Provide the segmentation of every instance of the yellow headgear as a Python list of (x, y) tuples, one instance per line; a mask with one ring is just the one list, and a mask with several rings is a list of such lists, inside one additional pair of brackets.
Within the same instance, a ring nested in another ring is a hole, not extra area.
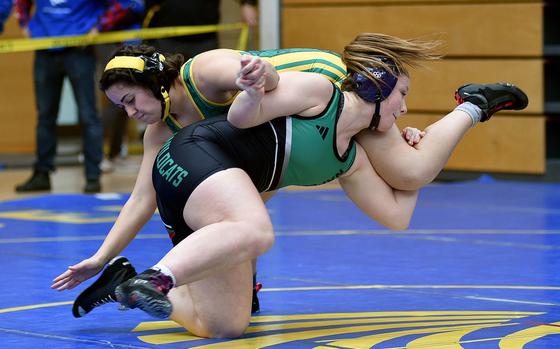
[(149, 71), (162, 71), (164, 67), (163, 68), (163, 63), (165, 60), (165, 56), (161, 54), (156, 52), (150, 56), (143, 55), (137, 56), (116, 56), (109, 61), (106, 66), (104, 70), (105, 71), (112, 69), (117, 69), (121, 68), (128, 69), (132, 69), (136, 70), (140, 72)]
[[(109, 61), (105, 67), (104, 72), (113, 69), (132, 69), (142, 73), (145, 72), (158, 72), (163, 71), (165, 58), (162, 54), (155, 53), (151, 56), (147, 56), (143, 55), (139, 56), (116, 56)], [(160, 92), (163, 98), (162, 105), (162, 114), (161, 118), (165, 121), (166, 118), (169, 117), (170, 103), (170, 97), (164, 86), (160, 86)]]

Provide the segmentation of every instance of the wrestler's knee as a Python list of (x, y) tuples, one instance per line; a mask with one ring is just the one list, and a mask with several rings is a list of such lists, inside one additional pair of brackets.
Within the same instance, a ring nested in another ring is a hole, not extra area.
[(232, 338), (237, 338), (243, 335), (248, 327), (249, 323), (231, 323), (226, 324), (222, 324), (217, 326), (212, 326), (206, 329), (209, 338), (215, 338), (219, 339)]
[(263, 254), (273, 246), (274, 242), (274, 234), (272, 224), (269, 219), (264, 218), (260, 219), (255, 219), (238, 222), (238, 228), (241, 233), (242, 231), (245, 238), (245, 245), (251, 258), (255, 258)]
[(393, 177), (386, 181), (389, 185), (395, 189), (400, 190), (417, 190), (432, 182), (435, 178), (439, 172), (423, 166), (419, 165), (417, 166), (412, 166), (406, 171), (402, 171), (398, 177)]
[(180, 318), (174, 318), (175, 321), (187, 329), (191, 333), (196, 336), (206, 338), (224, 339), (227, 338), (238, 338), (244, 334), (249, 325), (249, 316), (245, 317), (241, 316), (233, 320), (227, 317), (221, 320), (210, 321), (201, 319), (189, 319), (188, 323), (183, 323)]

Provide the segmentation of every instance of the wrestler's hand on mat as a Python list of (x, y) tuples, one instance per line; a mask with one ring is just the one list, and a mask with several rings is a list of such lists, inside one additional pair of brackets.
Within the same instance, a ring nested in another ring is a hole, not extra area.
[(413, 146), (419, 143), (421, 139), (425, 136), (426, 132), (424, 131), (420, 131), (419, 129), (411, 127), (405, 127), (402, 131), (402, 135), (409, 145)]
[(246, 90), (248, 94), (260, 96), (264, 95), (265, 90), (264, 89), (266, 79), (265, 66), (260, 57), (248, 55), (242, 55), (241, 60), (241, 68), (236, 79), (236, 86), (242, 90)]
[(77, 264), (68, 267), (66, 271), (54, 279), (51, 288), (59, 291), (68, 290), (72, 289), (78, 285), (82, 282), (92, 277), (98, 273), (102, 270), (104, 265), (97, 259), (92, 257), (82, 261)]

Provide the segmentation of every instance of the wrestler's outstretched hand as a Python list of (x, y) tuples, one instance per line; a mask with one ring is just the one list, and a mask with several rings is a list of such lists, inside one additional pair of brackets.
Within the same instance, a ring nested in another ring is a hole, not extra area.
[(99, 261), (92, 257), (91, 257), (69, 267), (66, 271), (54, 279), (51, 288), (60, 291), (73, 289), (78, 285), (84, 281), (92, 277), (98, 273), (102, 270), (104, 265)]

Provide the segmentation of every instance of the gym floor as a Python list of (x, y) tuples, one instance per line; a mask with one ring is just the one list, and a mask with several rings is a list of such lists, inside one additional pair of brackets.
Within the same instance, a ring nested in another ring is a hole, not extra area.
[[(76, 194), (83, 184), (78, 169), (60, 169), (53, 178), (53, 192), (26, 196), (13, 194), (13, 186), (29, 175), (28, 171), (0, 171), (0, 262), (4, 269), (0, 290), (0, 348), (35, 348), (39, 347), (74, 348), (316, 348), (392, 348), (468, 349), (509, 348), (560, 348), (560, 184), (498, 181), (485, 177), (475, 181), (433, 184), (423, 189), (409, 230), (398, 232), (388, 231), (362, 214), (335, 185), (315, 190), (283, 190), (267, 203), (277, 232), (276, 246), (258, 261), (258, 279), (264, 286), (260, 293), (261, 309), (244, 336), (234, 340), (211, 340), (194, 337), (171, 321), (157, 321), (139, 310), (120, 311), (115, 304), (102, 305), (83, 318), (75, 319), (70, 312), (73, 300), (92, 280), (71, 291), (57, 292), (50, 289), (51, 280), (70, 265), (90, 256), (99, 246), (132, 188), (135, 172), (133, 168), (103, 177), (104, 193), (97, 195)], [(139, 271), (152, 266), (171, 246), (157, 213), (124, 253)]]

